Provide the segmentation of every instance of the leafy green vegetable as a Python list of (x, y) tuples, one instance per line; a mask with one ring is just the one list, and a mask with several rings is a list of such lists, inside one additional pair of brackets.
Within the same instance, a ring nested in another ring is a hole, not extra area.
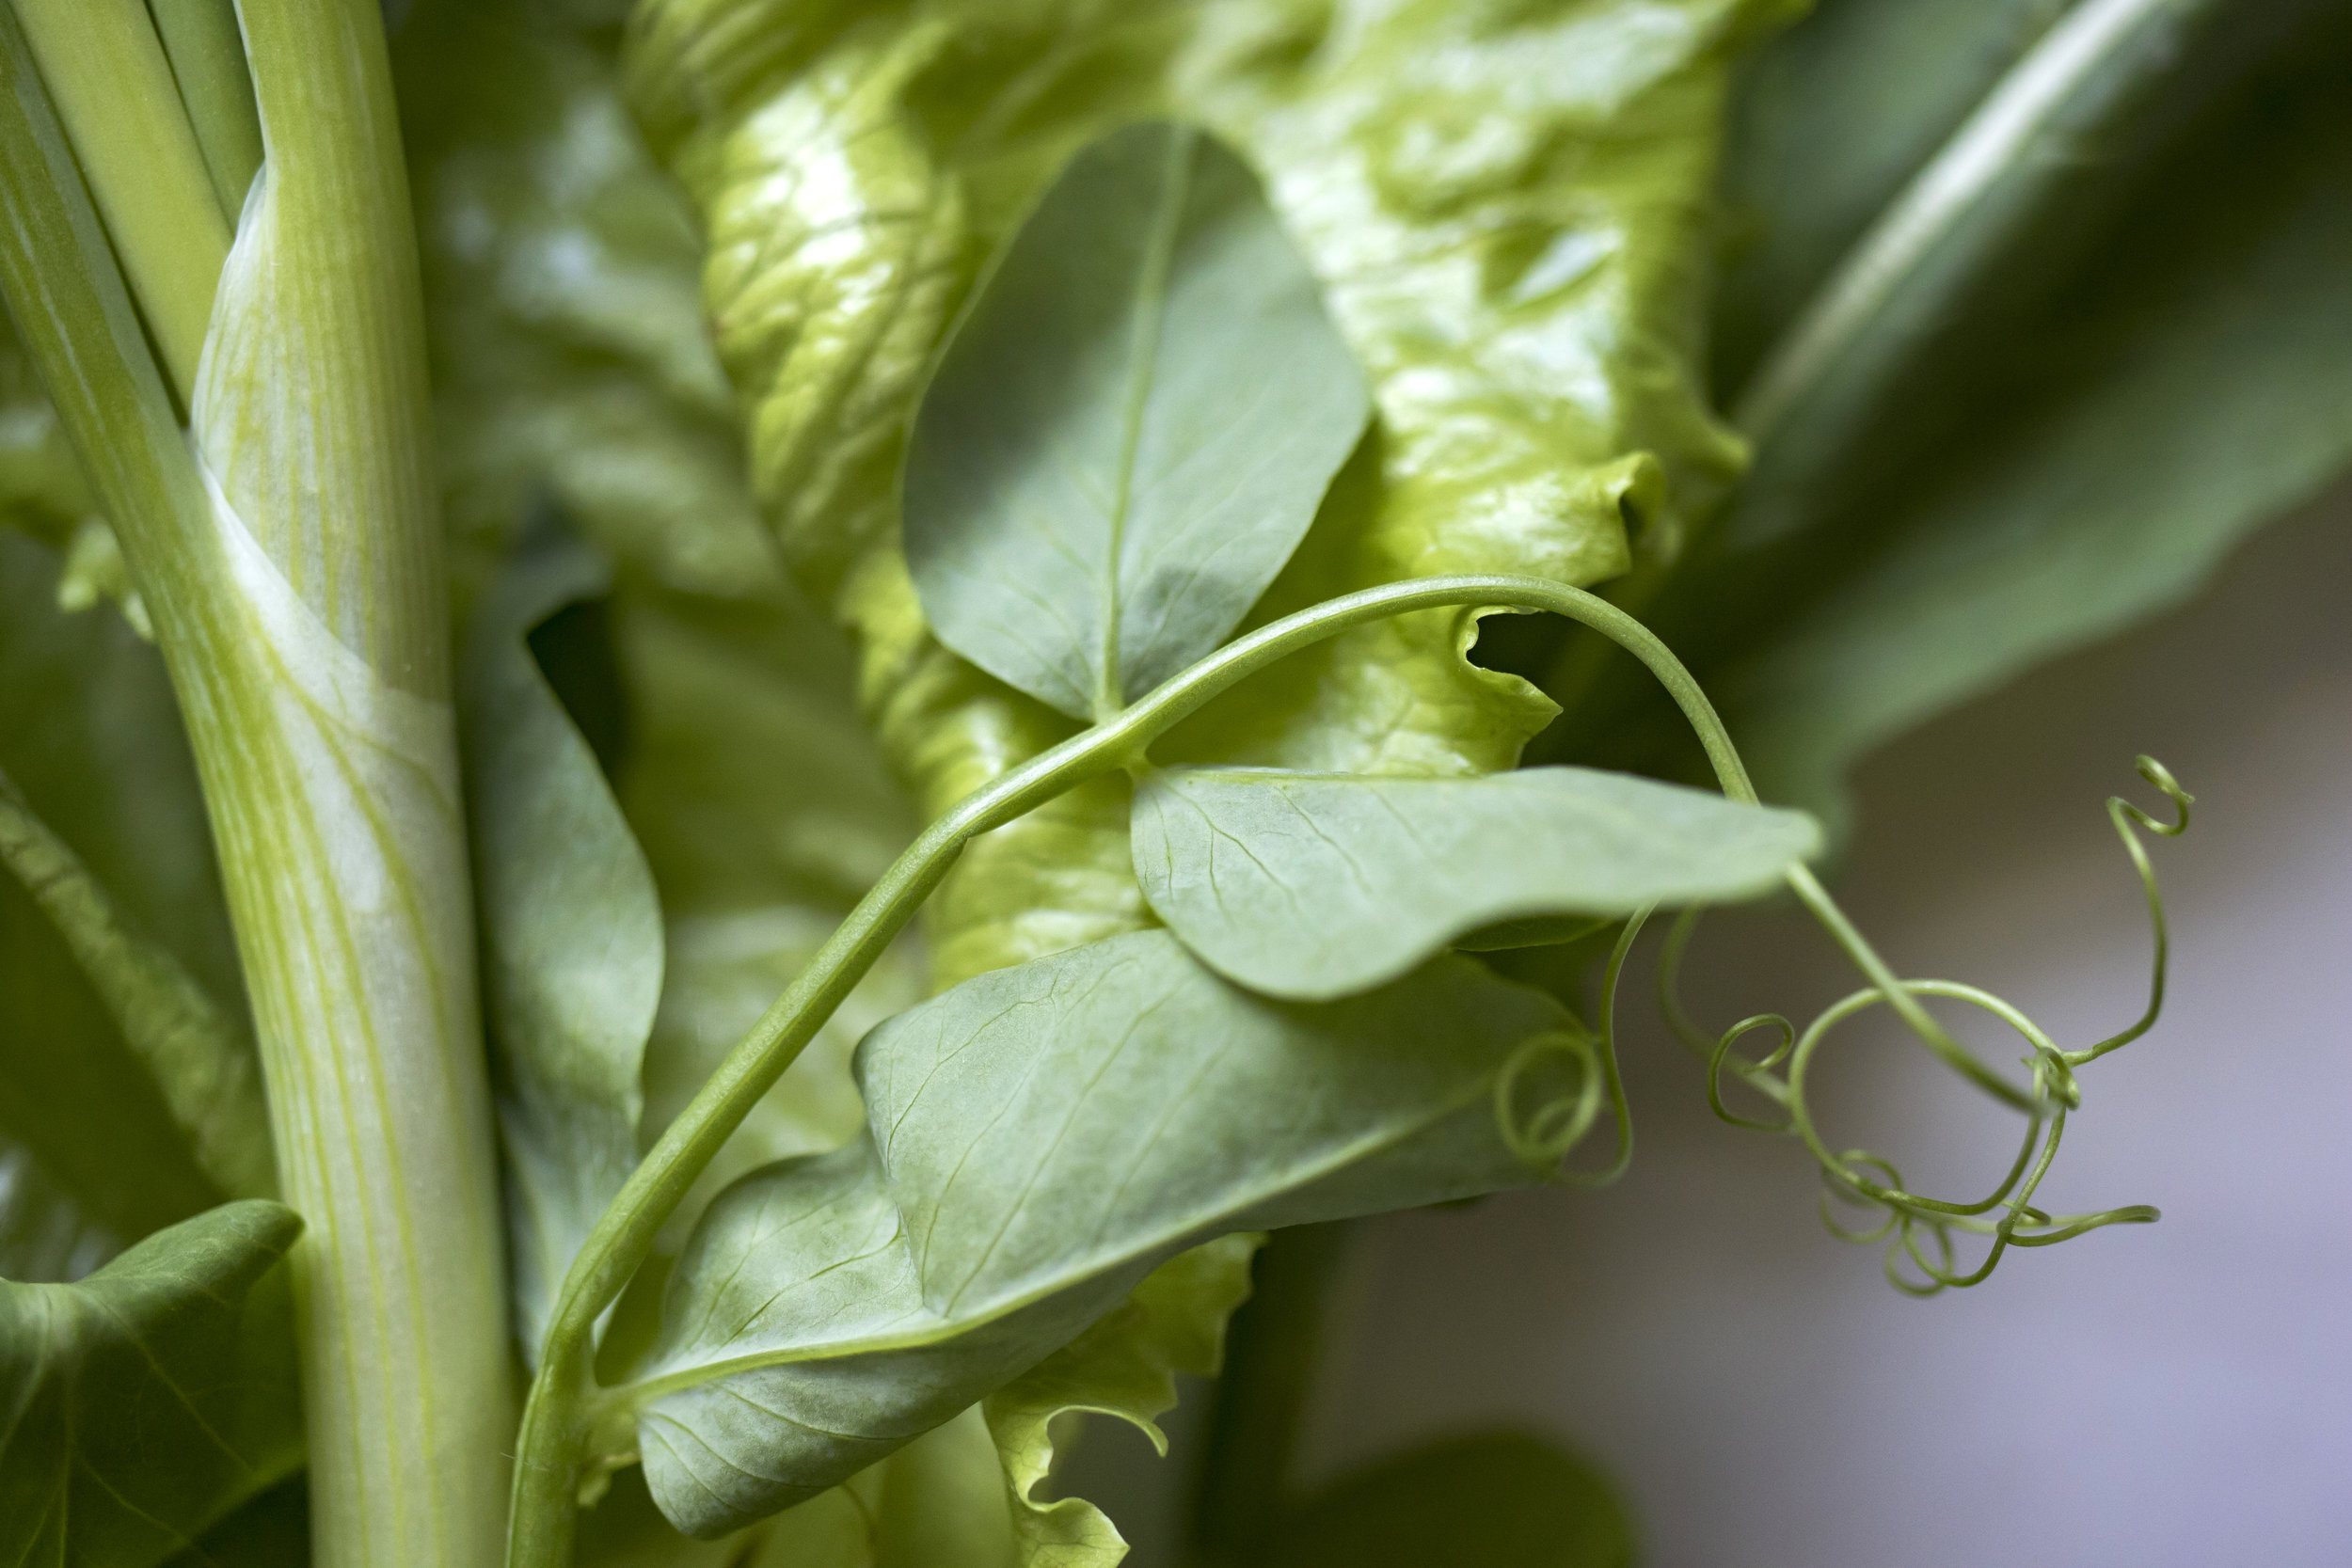
[(1106, 718), (1221, 643), (1296, 547), (1333, 473), (1359, 436), (1368, 411), (1359, 373), (1326, 316), (1319, 293), (1248, 171), (1229, 150), (1192, 129), (1162, 122), (1128, 127), (1073, 157), (997, 261), (948, 344), (910, 436), (904, 488), (906, 549), (914, 585), (942, 641), (992, 673), (1074, 718)]
[(1458, 936), (1498, 921), (1543, 914), (1629, 915), (1654, 904), (1734, 902), (1769, 891), (1820, 846), (1810, 819), (1634, 777), (1576, 768), (1534, 768), (1476, 780), (1393, 779), (1245, 769), (1184, 768), (1148, 776), (1135, 800), (1135, 861), (1152, 908), (1196, 952), (1227, 976), (1271, 995), (1316, 1001), (1357, 992), (1402, 974)]
[(590, 749), (539, 669), (527, 636), (554, 612), (607, 587), (608, 570), (591, 551), (553, 531), (533, 538), (476, 610), (461, 691), (487, 1013), (501, 1073), (499, 1110), (511, 1189), (507, 1211), (515, 1283), (512, 1306), (526, 1358), (535, 1360), (554, 1291), (591, 1227), (623, 1184), (637, 1157), (641, 1060), (661, 990), (662, 924), (652, 878)]
[(216, 1209), (144, 1240), (77, 1285), (0, 1283), (0, 1550), (11, 1560), (133, 1568), (160, 1561), (210, 1524), (300, 1465), (303, 1433), (295, 1386), (291, 1300), (278, 1262), (301, 1227), (296, 1215), (273, 1202), (248, 1201)]
[[(723, 361), (745, 399), (755, 486), (800, 581), (860, 631), (865, 696), (885, 750), (932, 814), (1070, 732), (1060, 719), (977, 674), (930, 641), (896, 545), (893, 480), (930, 356), (972, 279), (1075, 149), (1120, 123), (1158, 114), (1204, 122), (1264, 172), (1269, 197), (1329, 294), (1331, 314), (1372, 381), (1379, 425), (1260, 615), (1418, 571), (1515, 570), (1581, 583), (1623, 569), (1629, 515), (1661, 540), (1737, 467), (1740, 448), (1708, 418), (1687, 368), (1699, 276), (1692, 262), (1729, 53), (1766, 8), (1709, 0), (1530, 12), (1294, 0), (1259, 6), (940, 3), (803, 11), (747, 0), (654, 0), (634, 18), (628, 65), (635, 106), (702, 206), (712, 246), (705, 282)], [(1440, 613), (1366, 627), (1272, 672), (1181, 743), (1184, 758), (1327, 769), (1463, 773), (1506, 767), (1552, 709), (1521, 683), (1467, 664), (1464, 617)], [(1147, 917), (1128, 866), (1124, 793), (1106, 785), (1075, 793), (972, 847), (931, 914), (934, 965), (943, 982), (1134, 927)]]
[(1249, 1291), (1251, 1257), (1263, 1238), (1248, 1234), (1223, 1237), (1176, 1256), (1146, 1276), (1124, 1303), (1029, 1371), (990, 1394), (983, 1406), (989, 1429), (1002, 1455), (1023, 1568), (1107, 1568), (1124, 1559), (1126, 1544), (1111, 1521), (1095, 1506), (1078, 1497), (1049, 1500), (1039, 1494), (1049, 1483), (1055, 1449), (1052, 1428), (1056, 1418), (1076, 1411), (1118, 1417), (1140, 1429), (1163, 1456), (1168, 1446), (1155, 1419), (1178, 1403), (1174, 1374), (1213, 1377), (1219, 1369), (1226, 1321)]
[(1495, 1079), (1524, 1042), (1567, 1025), (1555, 1004), (1449, 958), (1370, 997), (1312, 1009), (1263, 1003), (1216, 979), (1166, 934), (1146, 931), (977, 978), (885, 1023), (862, 1046), (857, 1069), (871, 1136), (834, 1155), (774, 1166), (732, 1187), (707, 1212), (671, 1278), (660, 1340), (628, 1393), (652, 1492), (673, 1522), (699, 1536), (733, 1528), (840, 1481), (1035, 1364), (1106, 1312), (1154, 1266), (1186, 1244), (1223, 1232), (1443, 1200), (1532, 1179), (1496, 1126)]

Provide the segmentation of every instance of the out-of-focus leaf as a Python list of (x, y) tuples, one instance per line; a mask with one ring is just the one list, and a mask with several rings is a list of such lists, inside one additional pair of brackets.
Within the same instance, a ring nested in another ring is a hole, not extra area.
[(161, 1561), (244, 1501), (298, 1468), (303, 1453), (290, 1291), (278, 1261), (302, 1227), (294, 1212), (273, 1202), (245, 1201), (218, 1208), (148, 1238), (76, 1285), (0, 1283), (0, 1556), (13, 1561), (134, 1568)]
[(1625, 916), (1649, 905), (1731, 902), (1766, 893), (1820, 847), (1820, 831), (1804, 814), (1733, 802), (1714, 793), (1582, 768), (1539, 768), (1475, 779), (1388, 779), (1255, 769), (1181, 768), (1152, 774), (1137, 791), (1134, 818), (1136, 867), (1153, 910), (1193, 951), (1227, 976), (1270, 995), (1317, 1001), (1360, 991), (1401, 974), (1457, 937), (1502, 920), (1550, 914)]
[(506, 574), (480, 600), (469, 634), (460, 693), (485, 997), (498, 1072), (498, 1107), (509, 1181), (508, 1217), (516, 1332), (527, 1359), (535, 1360), (556, 1291), (580, 1245), (637, 1163), (641, 1061), (662, 986), (662, 919), (652, 878), (593, 752), (534, 659), (528, 636), (558, 610), (605, 591), (609, 569), (595, 553), (553, 526), (528, 538)]
[(168, 950), (141, 932), (75, 852), (35, 814), (4, 768), (0, 766), (0, 862), (48, 917), (135, 1054), (146, 1068), (205, 1174), (225, 1192), (237, 1196), (274, 1196), (275, 1183), (266, 1109), (251, 1041)]
[[(1716, 386), (1735, 391), (1843, 257), (2010, 69), (2073, 6), (2073, 0), (1819, 0), (1806, 17), (1744, 63), (1724, 139), (1722, 183), (1730, 235), (1712, 302), (1709, 350)], [(1859, 116), (1867, 116), (1868, 135), (1854, 133)]]
[[(49, 826), (108, 889), (119, 910), (242, 1018), (243, 995), (200, 797), (167, 680), (157, 654), (111, 613), (67, 614), (56, 607), (57, 556), (27, 537), (0, 531), (0, 762)], [(0, 1209), (40, 1235), (70, 1223), (73, 1243), (9, 1257), (0, 1270), (16, 1277), (72, 1277), (127, 1243), (216, 1203), (221, 1195), (197, 1165), (167, 1103), (49, 921), (10, 877), (0, 876), (0, 1140), (20, 1150), (21, 1169)], [(57, 1218), (69, 1200), (72, 1220)]]
[(910, 436), (903, 493), (907, 561), (924, 609), (944, 642), (992, 673), (1075, 719), (1106, 717), (1215, 649), (1263, 591), (1302, 539), (1332, 475), (1360, 435), (1368, 410), (1361, 377), (1325, 311), (1318, 289), (1249, 170), (1221, 143), (1189, 127), (1156, 121), (1121, 128), (1076, 154), (1007, 247), (952, 336), (924, 396)]
[(1533, 1435), (1500, 1433), (1455, 1438), (1396, 1455), (1339, 1481), (1279, 1521), (1250, 1562), (1272, 1568), (1632, 1568), (1637, 1553), (1632, 1527), (1614, 1490), (1590, 1467)]
[(95, 1223), (27, 1149), (12, 1142), (0, 1142), (0, 1278), (29, 1282), (62, 1282), (81, 1278), (121, 1249), (122, 1241)]
[(2340, 29), (2328, 48), (2259, 79), (2168, 166), (2096, 266), (2055, 304), (2039, 372), (2022, 374), (2013, 404), (1895, 498), (1889, 535), (1762, 648), (1738, 658), (1717, 687), (1758, 773), (1792, 800), (1832, 793), (1844, 766), (1879, 743), (2026, 668), (2185, 600), (2243, 534), (2311, 495), (2352, 460), (2352, 102), (2340, 89), (2352, 52)]
[(668, 1516), (693, 1534), (714, 1534), (809, 1497), (855, 1472), (1040, 1362), (1109, 1310), (1151, 1270), (1185, 1246), (1225, 1232), (1440, 1201), (1533, 1180), (1496, 1124), (1496, 1077), (1522, 1043), (1568, 1025), (1557, 1005), (1462, 959), (1443, 958), (1372, 996), (1315, 1008), (1268, 1003), (1220, 981), (1164, 932), (1140, 932), (982, 976), (896, 1018), (869, 1035), (857, 1058), (870, 1136), (837, 1152), (749, 1176), (711, 1206), (671, 1278), (660, 1342), (628, 1393), (650, 1487)]
[[(2042, 81), (2073, 84), (2005, 165), (1976, 168), (1979, 194), (1851, 334), (1854, 345), (1784, 418), (1820, 450), (1784, 463), (1767, 438), (1755, 485), (1724, 525), (1724, 544), (1667, 588), (1648, 613), (1716, 695), (1768, 795), (1837, 812), (1843, 770), (1870, 748), (2032, 665), (2179, 602), (2245, 532), (2311, 494), (2352, 458), (2352, 268), (2341, 192), (2352, 168), (2352, 114), (2337, 86), (2352, 59), (2352, 27), (2302, 5), (2119, 5), (2081, 6), (1999, 81), (1919, 181), (1983, 141), (2001, 103)], [(1664, 766), (1680, 727), (1654, 699), (1617, 705), (1643, 680), (1629, 671), (1562, 725), (1563, 755), (1648, 767)], [(1859, 88), (1777, 102), (1812, 127), (1789, 145), (1877, 136), (1878, 96)], [(2058, 77), (2049, 54), (2105, 16), (2114, 47)], [(1881, 3), (1878, 34), (1902, 36), (1916, 10)], [(1794, 532), (1744, 521), (1757, 507), (1803, 523)], [(1777, 533), (1780, 544), (1742, 549), (1738, 540)]]
[(204, 1533), (198, 1541), (166, 1560), (165, 1568), (302, 1568), (310, 1561), (310, 1525), (307, 1480), (298, 1476), (255, 1497)]
[(1251, 1257), (1263, 1237), (1245, 1234), (1221, 1237), (1168, 1260), (1138, 1284), (1127, 1301), (1023, 1376), (990, 1395), (983, 1405), (1009, 1490), (1022, 1568), (1111, 1568), (1126, 1556), (1126, 1544), (1108, 1516), (1082, 1498), (1050, 1499), (1040, 1495), (1049, 1482), (1054, 1457), (1052, 1424), (1058, 1416), (1080, 1412), (1117, 1417), (1141, 1430), (1164, 1457), (1168, 1446), (1156, 1419), (1178, 1402), (1174, 1374), (1211, 1377), (1219, 1370), (1226, 1323), (1249, 1291)]
[[(712, 245), (705, 282), (723, 359), (744, 399), (755, 489), (800, 581), (860, 632), (866, 705), (894, 764), (933, 812), (1069, 733), (1068, 721), (957, 660), (929, 636), (898, 550), (892, 483), (931, 353), (981, 265), (1075, 150), (1118, 124), (1160, 115), (1203, 123), (1249, 159), (1327, 292), (1332, 315), (1372, 384), (1378, 425), (1258, 615), (1414, 572), (1508, 569), (1585, 583), (1624, 569), (1629, 528), (1661, 549), (1738, 467), (1741, 450), (1707, 414), (1693, 371), (1701, 230), (1728, 59), (1747, 28), (1781, 7), (1727, 0), (1445, 7), (1354, 0), (1204, 5), (1067, 0), (1011, 7), (973, 0), (803, 8), (758, 0), (660, 0), (635, 14), (629, 59), (635, 106), (700, 203)], [(1470, 773), (1508, 766), (1552, 709), (1522, 683), (1467, 663), (1468, 618), (1439, 613), (1352, 633), (1252, 681), (1249, 699), (1201, 717), (1183, 756), (1321, 769)], [(943, 982), (1131, 928), (1148, 918), (1127, 862), (1124, 792), (1113, 782), (1070, 797), (973, 845), (934, 903), (934, 958)]]

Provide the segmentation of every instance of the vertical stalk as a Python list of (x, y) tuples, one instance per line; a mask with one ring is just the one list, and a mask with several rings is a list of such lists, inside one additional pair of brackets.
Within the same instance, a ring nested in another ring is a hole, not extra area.
[(185, 715), (214, 827), (261, 1043), (281, 1190), (308, 1227), (294, 1252), (316, 1561), (327, 1568), (485, 1568), (499, 1557), (513, 1415), (501, 1248), (448, 676), (446, 589), (434, 507), (417, 266), (380, 21), (373, 0), (246, 0), (242, 14), (269, 159), (220, 280), (191, 407), (196, 451), (180, 430), (101, 227), (12, 19), (0, 11), (0, 286), (137, 577)]
[(187, 115), (201, 149), (221, 208), (232, 229), (262, 159), (260, 123), (232, 0), (147, 0)]
[(194, 384), (215, 290), (230, 241), (230, 224), (223, 215), (167, 60), (142, 0), (12, 0), (39, 68), (183, 404)]
[(1358, 1227), (1343, 1221), (1275, 1231), (1254, 1259), (1252, 1292), (1229, 1327), (1224, 1368), (1216, 1386), (1192, 1508), (1192, 1546), (1210, 1563), (1247, 1560), (1254, 1555), (1291, 1501), (1295, 1452), (1314, 1387), (1333, 1290)]

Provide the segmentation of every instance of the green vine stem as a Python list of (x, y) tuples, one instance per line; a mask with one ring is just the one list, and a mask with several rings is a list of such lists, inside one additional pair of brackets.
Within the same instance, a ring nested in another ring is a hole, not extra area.
[[(649, 1255), (656, 1236), (709, 1161), (944, 879), (965, 845), (1096, 775), (1143, 764), (1153, 740), (1243, 679), (1288, 655), (1369, 621), (1432, 609), (1485, 607), (1553, 612), (1596, 630), (1641, 659), (1683, 711), (1729, 799), (1753, 805), (1758, 799), (1723, 723), (1692, 674), (1655, 635), (1624, 610), (1590, 593), (1523, 575), (1465, 575), (1409, 579), (1335, 598), (1241, 637), (1115, 715), (979, 789), (935, 820), (884, 874), (663, 1133), (584, 1243), (562, 1288), (520, 1430), (508, 1547), (509, 1568), (557, 1568), (568, 1560), (583, 1447), (628, 1408), (594, 1384), (594, 1324)], [(1518, 1127), (1507, 1092), (1500, 1111), (1505, 1131), (1551, 1159), (1564, 1155), (1610, 1101), (1619, 1148), (1605, 1170), (1560, 1180), (1607, 1181), (1625, 1167), (1632, 1137), (1615, 1062), (1613, 992), (1645, 911), (1621, 932), (1609, 963), (1597, 1040), (1549, 1037), (1538, 1045), (1577, 1057), (1586, 1088), (1560, 1111), (1539, 1114), (1534, 1126)], [(1862, 996), (1891, 1007), (1936, 1054), (2004, 1101), (2039, 1116), (2051, 1090), (2072, 1084), (2038, 1071), (2031, 1085), (2018, 1089), (1980, 1064), (1920, 1005), (1921, 983), (1898, 980), (1809, 872), (1795, 867), (1788, 884), (1873, 984)], [(1878, 1188), (1892, 1204), (1917, 1203), (1896, 1185)]]

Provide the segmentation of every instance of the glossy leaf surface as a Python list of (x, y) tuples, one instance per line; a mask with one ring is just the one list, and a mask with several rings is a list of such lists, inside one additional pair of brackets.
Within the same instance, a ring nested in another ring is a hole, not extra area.
[(553, 1296), (579, 1246), (636, 1163), (642, 1057), (661, 990), (662, 919), (651, 876), (592, 751), (534, 658), (528, 635), (560, 609), (603, 593), (610, 571), (595, 553), (554, 528), (532, 535), (477, 609), (469, 639), (460, 694), (485, 1001), (498, 1068), (498, 1108), (509, 1182), (508, 1218), (517, 1338), (535, 1362)]
[(0, 1283), (0, 1555), (12, 1561), (138, 1568), (161, 1561), (242, 1502), (299, 1467), (303, 1450), (290, 1293), (278, 1261), (301, 1227), (296, 1215), (276, 1203), (246, 1201), (218, 1208), (151, 1236), (76, 1285)]
[(992, 269), (948, 343), (913, 424), (904, 483), (904, 535), (909, 567), (930, 622), (946, 644), (1004, 681), (1074, 718), (1104, 718), (1216, 648), (1263, 592), (1302, 539), (1331, 477), (1360, 434), (1369, 408), (1360, 375), (1326, 313), (1317, 285), (1245, 165), (1214, 138), (1186, 126), (1150, 121), (1115, 132), (1073, 158)]
[(1519, 1044), (1566, 1023), (1557, 1005), (1460, 959), (1442, 959), (1375, 996), (1316, 1009), (1269, 1004), (1218, 980), (1164, 932), (1140, 932), (977, 978), (881, 1026), (857, 1058), (870, 1133), (842, 1151), (755, 1173), (713, 1203), (672, 1276), (658, 1350), (641, 1370), (637, 1441), (655, 1498), (681, 1528), (710, 1535), (821, 1492), (1040, 1362), (1111, 1308), (1152, 1269), (1182, 1248), (1220, 1233), (1440, 1201), (1533, 1179), (1498, 1133), (1494, 1077)]
[(1820, 847), (1819, 829), (1803, 814), (1739, 804), (1708, 792), (1581, 768), (1547, 767), (1471, 780), (1396, 779), (1245, 769), (1178, 768), (1151, 775), (1137, 792), (1134, 819), (1136, 871), (1155, 912), (1201, 958), (1231, 978), (1272, 995), (1314, 1001), (1354, 993), (1401, 974), (1455, 938), (1504, 920), (1556, 914), (1625, 916), (1647, 905), (1727, 902), (1764, 894)]

